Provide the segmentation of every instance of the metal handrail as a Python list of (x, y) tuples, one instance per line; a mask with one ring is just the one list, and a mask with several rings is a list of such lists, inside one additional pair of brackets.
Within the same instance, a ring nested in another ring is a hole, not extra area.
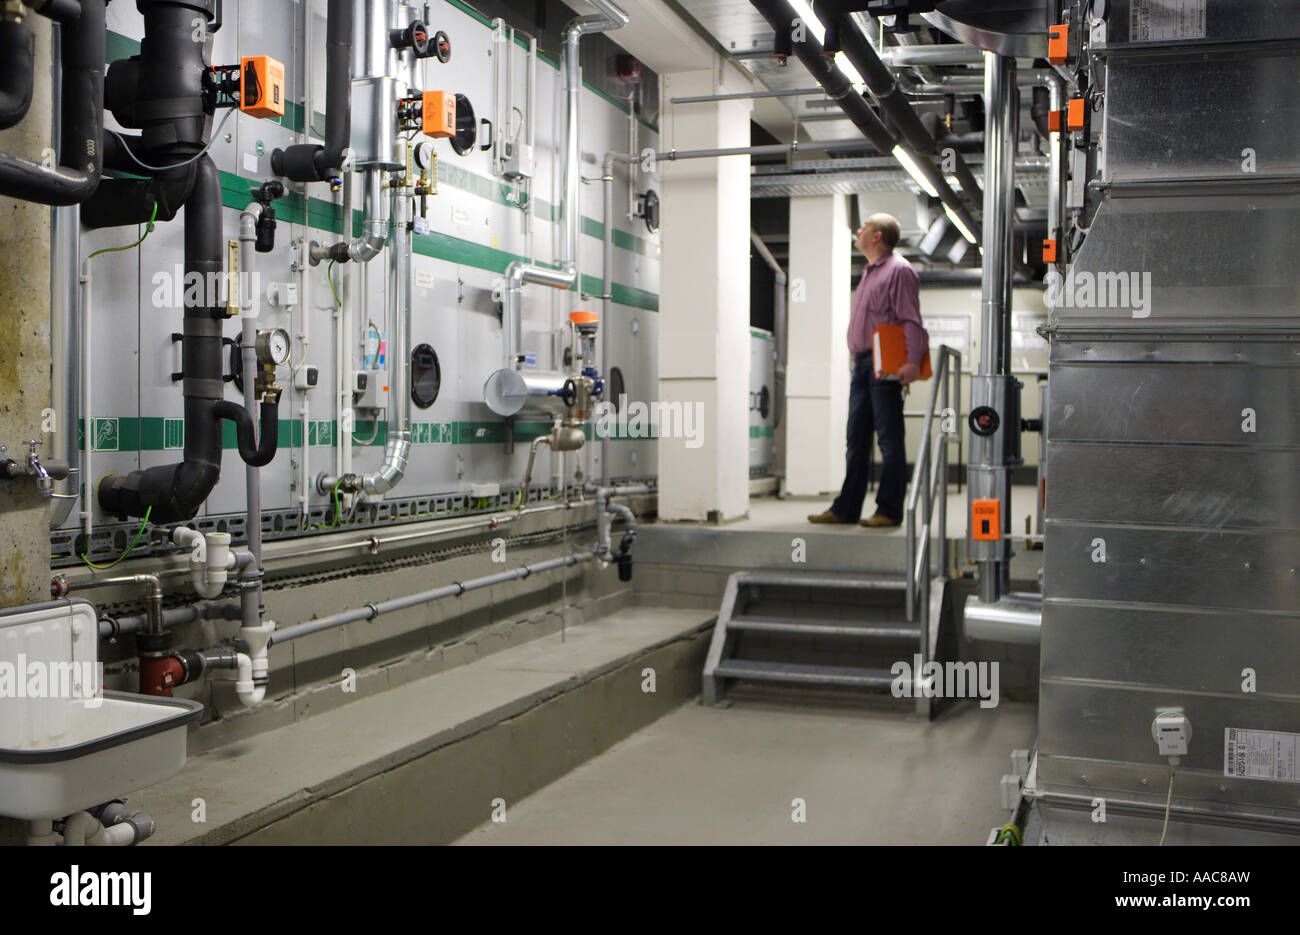
[[(938, 509), (937, 526), (933, 531), (939, 541), (939, 570), (946, 575), (951, 560), (947, 529), (948, 469), (948, 442), (960, 440), (959, 422), (961, 407), (961, 355), (950, 346), (940, 345), (933, 387), (925, 417), (923, 433), (905, 508), (907, 547), (906, 613), (909, 621), (920, 618), (920, 649), (923, 663), (930, 659), (930, 643), (931, 539), (936, 505)], [(941, 421), (939, 432), (933, 432), (936, 410), (941, 420), (951, 413), (951, 431), (945, 430)]]

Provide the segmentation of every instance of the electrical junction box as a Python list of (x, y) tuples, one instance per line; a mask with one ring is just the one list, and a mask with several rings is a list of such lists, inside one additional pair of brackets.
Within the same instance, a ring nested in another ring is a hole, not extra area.
[(1181, 708), (1159, 709), (1151, 726), (1152, 737), (1157, 743), (1160, 755), (1167, 757), (1180, 757), (1186, 755), (1192, 731), (1190, 722)]
[(421, 131), (424, 135), (435, 138), (449, 138), (456, 135), (456, 96), (454, 92), (440, 91), (430, 91), (422, 93), (421, 104)]
[(354, 409), (381, 409), (387, 405), (388, 397), (388, 376), (386, 370), (360, 370), (355, 373), (354, 398)]
[(319, 373), (317, 367), (310, 365), (303, 365), (297, 369), (294, 374), (294, 384), (297, 389), (304, 390), (311, 389), (317, 386)]
[(240, 108), (242, 112), (258, 118), (282, 117), (285, 112), (284, 79), (284, 64), (269, 56), (245, 56), (240, 59)]
[(271, 282), (267, 288), (268, 297), (272, 303), (279, 307), (286, 308), (293, 307), (298, 304), (298, 284), (293, 282)]
[(515, 142), (507, 144), (508, 150), (502, 173), (506, 179), (531, 179), (534, 174), (534, 147), (527, 144)]

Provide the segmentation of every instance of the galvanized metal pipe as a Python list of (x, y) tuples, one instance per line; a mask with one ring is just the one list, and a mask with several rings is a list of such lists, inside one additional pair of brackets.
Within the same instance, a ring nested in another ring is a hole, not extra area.
[(984, 254), (981, 281), (981, 339), (979, 371), (972, 379), (972, 407), (989, 406), (1000, 416), (1000, 426), (988, 436), (972, 435), (969, 499), (1000, 501), (1001, 528), (997, 540), (972, 540), (972, 556), (978, 564), (980, 600), (993, 605), (1010, 587), (1010, 483), (1007, 453), (1009, 436), (1019, 431), (1012, 399), (1017, 387), (1010, 373), (1010, 319), (1015, 193), (1015, 156), (1018, 117), (1015, 58), (986, 54), (985, 111)]
[(671, 98), (669, 102), (673, 104), (680, 104), (745, 100), (765, 98), (775, 98), (825, 94), (823, 87), (818, 87), (790, 89), (689, 96)]
[(982, 321), (980, 375), (999, 375), (1007, 372), (1008, 356), (1005, 352), (1009, 329), (1012, 229), (1014, 205), (1015, 105), (1015, 59), (989, 53), (986, 73), (985, 184), (983, 208), (985, 235), (981, 297)]
[(977, 640), (1038, 646), (1041, 642), (1042, 610), (1042, 596), (1036, 594), (1004, 594), (998, 601), (990, 604), (972, 596), (967, 601), (963, 614), (965, 635), (968, 640)]
[[(255, 627), (261, 623), (261, 538), (260, 467), (246, 464), (246, 541), (251, 560), (240, 574), (242, 614), (242, 626)], [(256, 349), (257, 323), (252, 314), (252, 290), (241, 290), (239, 296), (241, 308), (241, 362), (244, 404), (256, 430), (258, 426), (258, 412), (256, 389), (258, 367)], [(261, 208), (254, 202), (242, 212), (240, 218), (239, 251), (240, 270), (246, 275), (250, 272), (256, 237), (256, 224)]]
[(982, 65), (984, 52), (977, 47), (966, 45), (947, 44), (929, 46), (909, 45), (886, 48), (880, 54), (880, 58), (888, 65), (895, 67), (925, 65)]
[(383, 614), (408, 609), (448, 597), (459, 596), (474, 590), (528, 577), (533, 574), (590, 561), (596, 556), (592, 550), (574, 553), (490, 575), (464, 582), (458, 582), (386, 601), (369, 603), (359, 608), (279, 629), (272, 636), (272, 646), (349, 623), (372, 619)]

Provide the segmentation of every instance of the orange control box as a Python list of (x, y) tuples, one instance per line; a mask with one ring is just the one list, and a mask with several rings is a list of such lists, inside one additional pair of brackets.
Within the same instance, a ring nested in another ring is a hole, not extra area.
[(1057, 262), (1057, 242), (1055, 238), (1043, 239), (1042, 246), (1042, 259), (1044, 263), (1053, 263)]
[(1084, 130), (1085, 106), (1085, 102), (1083, 98), (1073, 98), (1068, 101), (1066, 115), (1066, 128), (1072, 132)]
[(996, 541), (1001, 539), (1000, 504), (999, 499), (977, 499), (972, 501), (971, 527), (973, 540), (980, 541)]
[(453, 92), (441, 91), (430, 91), (422, 93), (421, 108), (421, 132), (429, 137), (438, 138), (450, 138), (456, 135), (456, 96)]
[(245, 56), (240, 59), (240, 110), (257, 118), (280, 117), (285, 113), (284, 79), (286, 75), (282, 62), (268, 56)]
[(1062, 117), (1062, 111), (1058, 110), (1049, 110), (1047, 121), (1048, 129), (1048, 133), (1058, 133), (1062, 131), (1061, 119)]
[(1064, 24), (1049, 26), (1048, 61), (1053, 64), (1064, 64), (1068, 58), (1068, 25)]

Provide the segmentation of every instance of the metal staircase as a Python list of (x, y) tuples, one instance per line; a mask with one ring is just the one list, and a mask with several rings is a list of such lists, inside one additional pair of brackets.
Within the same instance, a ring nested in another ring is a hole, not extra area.
[(929, 718), (932, 700), (922, 677), (922, 666), (935, 658), (940, 617), (951, 556), (946, 527), (948, 443), (959, 440), (960, 386), (960, 355), (944, 345), (939, 350), (935, 379), (905, 513), (907, 547), (906, 572), (895, 575), (784, 571), (749, 571), (733, 573), (728, 581), (703, 672), (703, 703), (724, 705), (726, 688), (735, 681), (885, 691), (914, 699), (917, 714)]

